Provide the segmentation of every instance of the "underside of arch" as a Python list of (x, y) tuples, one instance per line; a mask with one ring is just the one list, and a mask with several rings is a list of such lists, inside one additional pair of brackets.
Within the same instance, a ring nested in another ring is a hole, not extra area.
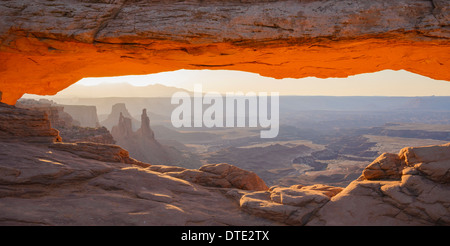
[(405, 70), (435, 79), (450, 81), (450, 56), (449, 1), (420, 1), (416, 0), (390, 1), (379, 0), (375, 1), (188, 1), (67, 1), (31, 1), (27, 3), (3, 0), (0, 4), (1, 24), (0, 31), (0, 89), (3, 93), (2, 102), (13, 104), (25, 93), (44, 95), (52, 95), (85, 77), (93, 77), (147, 74), (182, 69), (220, 69), (248, 71), (275, 78), (300, 78), (312, 76), (320, 78), (341, 77), (390, 69), (395, 70)]

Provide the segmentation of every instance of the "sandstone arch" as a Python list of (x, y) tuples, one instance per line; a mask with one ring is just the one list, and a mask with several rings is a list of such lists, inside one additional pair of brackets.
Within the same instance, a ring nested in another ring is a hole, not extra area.
[(134, 1), (126, 0), (104, 1), (76, 0), (54, 1), (35, 0), (31, 1), (1, 1), (0, 9), (0, 89), (3, 93), (2, 102), (12, 104), (25, 93), (45, 95), (54, 94), (84, 77), (113, 76), (135, 74), (145, 74), (182, 69), (224, 69), (248, 71), (275, 78), (330, 77), (340, 77), (389, 69), (396, 70), (402, 69), (435, 79), (450, 80), (450, 29), (449, 2), (437, 0), (429, 1), (415, 0), (337, 1), (333, 0), (315, 1), (296, 1), (292, 0), (274, 1), (256, 0), (236, 1), (200, 0), (173, 1)]

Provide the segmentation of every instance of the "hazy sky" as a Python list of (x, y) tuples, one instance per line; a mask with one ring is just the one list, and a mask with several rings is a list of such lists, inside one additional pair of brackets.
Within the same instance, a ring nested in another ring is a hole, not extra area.
[[(100, 91), (106, 93), (102, 96), (96, 89), (82, 96), (79, 95), (86, 90), (76, 85), (94, 86), (100, 84), (104, 85), (110, 83), (127, 83), (137, 86), (142, 86), (158, 84), (186, 89), (193, 92), (194, 84), (202, 83), (203, 92), (217, 92), (221, 93), (232, 92), (278, 92), (282, 95), (302, 95), (343, 96), (450, 96), (450, 81), (434, 80), (427, 77), (401, 70), (400, 71), (386, 70), (374, 73), (356, 75), (345, 78), (332, 78), (322, 79), (311, 77), (299, 79), (275, 79), (248, 72), (224, 70), (179, 70), (147, 75), (138, 75), (114, 77), (88, 78), (82, 79), (67, 89), (60, 92), (55, 96), (45, 96), (46, 98), (63, 97), (91, 97), (95, 93), (95, 97), (124, 96), (142, 96), (147, 94), (144, 89), (137, 95), (132, 91), (124, 91), (117, 86), (111, 87), (107, 90), (103, 87)], [(40, 96), (25, 94), (24, 98), (43, 98)]]
[(137, 86), (141, 86), (158, 83), (168, 86), (172, 86), (186, 89), (192, 91), (194, 83), (201, 83), (203, 88), (203, 92), (232, 92), (241, 91), (246, 92), (250, 91), (257, 92), (278, 92), (282, 95), (316, 95), (341, 96), (450, 96), (450, 81), (434, 80), (424, 76), (419, 75), (402, 70), (398, 71), (386, 70), (374, 73), (357, 75), (346, 78), (334, 78), (320, 79), (311, 77), (300, 79), (283, 79), (279, 80), (267, 77), (263, 77), (257, 74), (239, 71), (219, 70), (179, 70), (177, 71), (160, 73), (147, 75), (93, 78), (85, 78), (79, 81), (78, 84), (89, 85), (95, 85), (101, 83), (129, 83)]

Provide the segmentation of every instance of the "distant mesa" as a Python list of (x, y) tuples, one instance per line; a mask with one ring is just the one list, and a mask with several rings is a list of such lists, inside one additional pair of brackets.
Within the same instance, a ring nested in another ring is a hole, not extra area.
[(81, 123), (65, 111), (65, 108), (61, 105), (59, 105), (50, 100), (44, 99), (37, 100), (29, 99), (20, 99), (16, 104), (17, 107), (31, 109), (37, 111), (44, 112), (47, 116), (50, 122), (51, 126), (57, 129), (68, 127), (77, 126), (81, 126)]
[(93, 86), (89, 86), (81, 84), (74, 84), (65, 89), (53, 97), (62, 98), (98, 98), (121, 97), (170, 97), (175, 93), (181, 91), (189, 93), (193, 93), (184, 89), (175, 87), (158, 84), (142, 86), (135, 86), (128, 83), (104, 83)]
[[(31, 108), (44, 111), (51, 117), (51, 113), (49, 110), (55, 111), (56, 109), (58, 112), (58, 117), (64, 119), (67, 123), (72, 117), (71, 124), (78, 126), (95, 128), (100, 126), (97, 114), (97, 110), (96, 106), (84, 105), (68, 105), (55, 103), (54, 101), (46, 99), (41, 99), (37, 100), (31, 99), (21, 99), (17, 102), (16, 106), (20, 107)], [(52, 122), (52, 126), (57, 127), (59, 123)]]
[(97, 110), (95, 106), (81, 105), (61, 105), (64, 109), (65, 112), (69, 114), (80, 123), (80, 126), (85, 127), (90, 127), (94, 128), (100, 126), (97, 114)]
[(64, 142), (89, 142), (107, 144), (114, 144), (115, 142), (109, 131), (104, 127), (100, 127), (97, 117), (96, 108), (95, 106), (74, 105), (63, 105), (57, 104), (52, 101), (44, 99), (40, 99), (39, 101), (31, 99), (20, 99), (16, 105), (17, 107), (43, 113), (49, 122), (49, 126), (54, 130), (57, 130), (59, 134), (58, 138), (62, 138)]

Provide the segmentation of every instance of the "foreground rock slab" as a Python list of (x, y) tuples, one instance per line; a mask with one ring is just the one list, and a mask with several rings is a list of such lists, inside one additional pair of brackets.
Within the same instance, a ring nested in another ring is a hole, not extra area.
[[(322, 207), (308, 225), (450, 225), (450, 184), (449, 180), (450, 166), (450, 143), (445, 145), (421, 147), (410, 147), (402, 149), (398, 155), (382, 155), (369, 166), (370, 171), (365, 170), (360, 178), (354, 181)], [(390, 172), (395, 175), (385, 175), (388, 171), (380, 171), (384, 175), (373, 175), (374, 166), (379, 166), (381, 170), (385, 167), (390, 167)]]
[(236, 190), (229, 191), (227, 195), (237, 200), (241, 208), (251, 214), (277, 221), (289, 225), (305, 225), (313, 215), (335, 195), (340, 192), (343, 188), (323, 185), (303, 186), (299, 185), (295, 185), (290, 187), (273, 187), (268, 191), (248, 192), (244, 192)]
[[(117, 161), (100, 161), (91, 158), (87, 159), (66, 151), (47, 147), (41, 144), (37, 145), (26, 143), (0, 142), (0, 225), (7, 225), (276, 225), (280, 223), (250, 215), (242, 210), (219, 189), (205, 187), (138, 166)], [(17, 149), (22, 150), (19, 155)]]

